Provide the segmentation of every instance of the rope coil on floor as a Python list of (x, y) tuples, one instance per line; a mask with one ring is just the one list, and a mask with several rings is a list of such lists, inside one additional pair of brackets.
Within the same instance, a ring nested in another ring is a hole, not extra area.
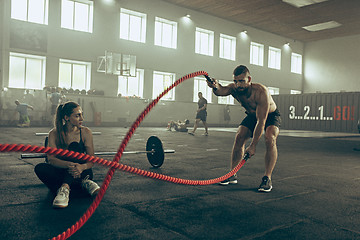
[(186, 80), (201, 75), (208, 76), (208, 73), (204, 71), (199, 71), (184, 76), (176, 81), (169, 87), (162, 92), (159, 96), (150, 103), (148, 105), (133, 123), (118, 149), (117, 153), (111, 161), (81, 153), (55, 148), (18, 144), (0, 144), (0, 152), (13, 152), (11, 151), (20, 152), (45, 153), (57, 156), (63, 156), (75, 158), (81, 160), (90, 161), (110, 168), (103, 182), (100, 190), (93, 202), (83, 215), (76, 223), (61, 234), (51, 239), (54, 240), (67, 239), (83, 226), (92, 215), (100, 203), (111, 181), (113, 175), (116, 169), (131, 173), (137, 174), (143, 176), (179, 184), (190, 185), (210, 185), (224, 180), (235, 174), (245, 163), (247, 159), (242, 159), (238, 165), (231, 171), (225, 175), (216, 179), (204, 180), (192, 180), (177, 178), (144, 170), (118, 163), (127, 144), (137, 128), (145, 117), (150, 111), (159, 101), (163, 96), (167, 94), (170, 90)]

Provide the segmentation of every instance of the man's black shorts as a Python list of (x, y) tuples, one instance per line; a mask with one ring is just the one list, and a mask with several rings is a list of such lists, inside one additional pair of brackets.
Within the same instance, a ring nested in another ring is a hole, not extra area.
[[(265, 131), (268, 126), (273, 125), (279, 128), (280, 128), (281, 124), (281, 115), (279, 110), (277, 108), (275, 111), (269, 114), (268, 115), (265, 125)], [(257, 122), (257, 119), (255, 114), (248, 114), (243, 120), (240, 125), (242, 125), (246, 127), (253, 133), (254, 130)]]
[(200, 119), (201, 121), (206, 122), (207, 114), (207, 112), (203, 110), (204, 111), (199, 111), (196, 116), (196, 119)]

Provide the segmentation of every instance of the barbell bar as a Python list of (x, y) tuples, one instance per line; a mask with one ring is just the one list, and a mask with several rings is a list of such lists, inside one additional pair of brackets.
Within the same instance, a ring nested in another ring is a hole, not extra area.
[[(35, 136), (48, 136), (48, 133), (35, 133)], [(92, 135), (101, 135), (101, 132), (92, 132)]]
[[(34, 158), (43, 158), (47, 157), (47, 154), (45, 153), (23, 153), (25, 154), (21, 154), (21, 159)], [(117, 152), (96, 152), (95, 151), (94, 156), (112, 156), (117, 154)], [(131, 151), (123, 152), (123, 154), (143, 154), (147, 153), (146, 154), (150, 153), (150, 154), (155, 152), (155, 150), (151, 151)], [(168, 149), (170, 150), (164, 150), (164, 153), (175, 153), (175, 150), (174, 150)]]
[[(152, 136), (148, 138), (146, 145), (146, 150), (144, 151), (131, 151), (123, 152), (123, 154), (147, 154), (147, 158), (149, 162), (153, 167), (157, 168), (161, 167), (164, 161), (165, 155), (165, 153), (169, 154), (170, 153), (175, 153), (175, 150), (164, 150), (162, 144), (161, 140), (157, 137), (156, 136)], [(46, 158), (48, 154), (44, 153), (23, 153), (25, 154), (21, 154), (21, 159), (38, 158)], [(115, 155), (118, 153), (116, 152), (96, 152), (95, 151), (94, 156), (106, 156)], [(45, 140), (45, 146), (47, 146), (47, 137)]]

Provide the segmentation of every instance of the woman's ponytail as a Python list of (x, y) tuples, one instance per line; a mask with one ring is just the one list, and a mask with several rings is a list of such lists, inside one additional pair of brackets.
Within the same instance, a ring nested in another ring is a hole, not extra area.
[(67, 132), (66, 125), (64, 117), (66, 116), (70, 117), (70, 115), (74, 112), (72, 111), (80, 105), (75, 102), (70, 101), (63, 104), (58, 105), (54, 121), (54, 128), (56, 129), (57, 135), (56, 144), (57, 148), (66, 148), (67, 146), (66, 142), (65, 141), (65, 136)]

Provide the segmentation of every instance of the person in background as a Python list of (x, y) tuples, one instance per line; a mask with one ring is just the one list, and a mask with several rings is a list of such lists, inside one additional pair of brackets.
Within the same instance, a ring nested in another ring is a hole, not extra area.
[(54, 87), (52, 87), (51, 90), (50, 98), (51, 106), (51, 116), (54, 116), (56, 112), (56, 110), (61, 98), (61, 96), (57, 89)]
[(170, 132), (173, 127), (176, 131), (181, 132), (188, 132), (188, 128), (187, 128), (190, 122), (188, 119), (183, 120), (185, 121), (178, 120), (177, 122), (173, 121), (173, 120), (169, 122), (167, 128)]
[(202, 92), (199, 92), (198, 95), (199, 98), (198, 103), (198, 108), (195, 121), (194, 127), (192, 131), (187, 133), (191, 134), (189, 135), (194, 135), (200, 121), (202, 121), (204, 125), (205, 129), (205, 131), (204, 135), (207, 136), (208, 136), (208, 127), (206, 122), (207, 116), (207, 100), (203, 97)]
[(29, 127), (30, 125), (30, 119), (28, 113), (28, 109), (34, 110), (33, 106), (29, 105), (26, 103), (20, 103), (19, 100), (15, 100), (16, 108), (16, 110), (19, 114), (19, 121), (17, 125), (19, 127)]
[[(91, 196), (95, 196), (98, 192), (100, 188), (93, 180), (93, 173), (92, 168), (94, 163), (76, 159), (63, 157), (56, 157), (48, 154), (48, 162), (36, 165), (34, 170), (39, 179), (53, 192), (57, 194), (53, 202), (53, 208), (67, 208), (69, 200), (70, 189), (81, 189), (86, 191)], [(84, 118), (82, 110), (79, 104), (70, 101), (58, 106), (54, 122), (54, 128), (49, 132), (48, 139), (48, 146), (54, 148), (59, 148), (82, 153), (86, 153), (90, 155), (94, 155), (93, 137), (92, 132), (89, 128), (82, 126)]]

